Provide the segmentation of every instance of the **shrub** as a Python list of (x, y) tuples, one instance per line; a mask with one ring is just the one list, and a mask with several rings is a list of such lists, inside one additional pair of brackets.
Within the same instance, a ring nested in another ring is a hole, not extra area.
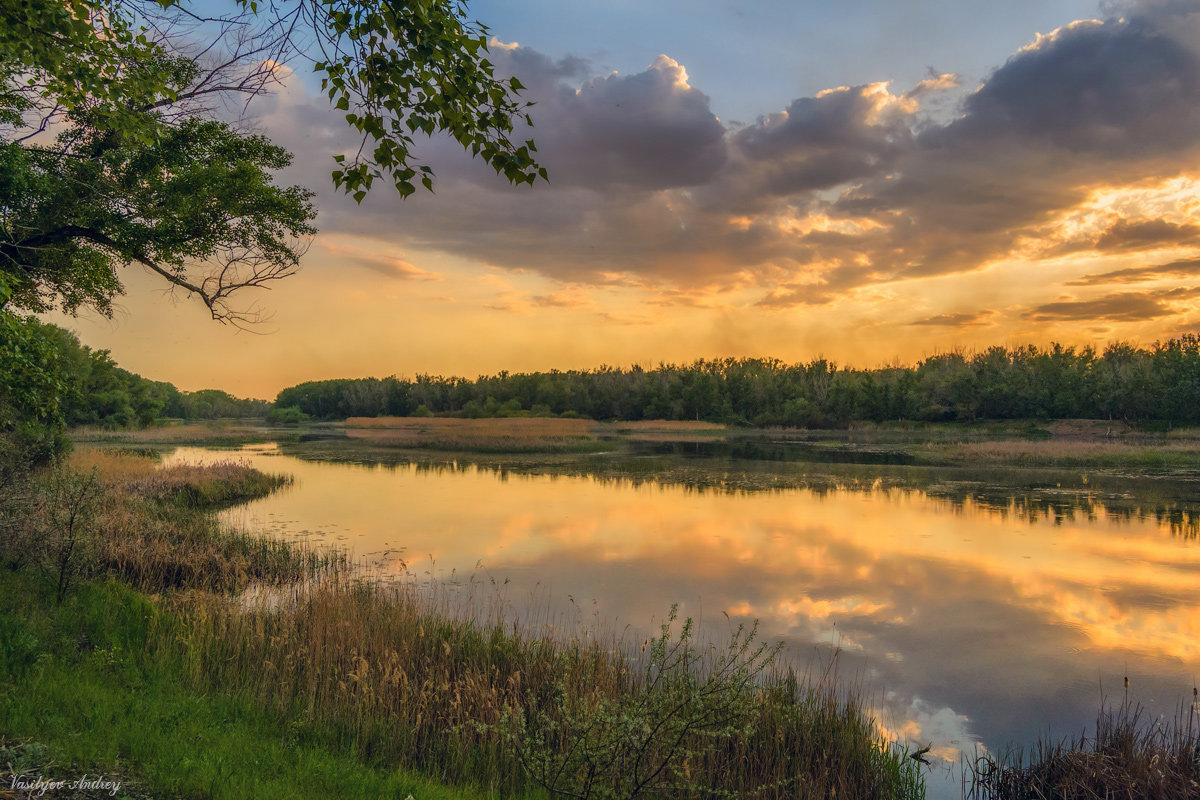
[(304, 423), (310, 421), (310, 416), (302, 411), (299, 407), (294, 406), (278, 407), (273, 408), (267, 413), (266, 420), (269, 424), (276, 425), (295, 425)]

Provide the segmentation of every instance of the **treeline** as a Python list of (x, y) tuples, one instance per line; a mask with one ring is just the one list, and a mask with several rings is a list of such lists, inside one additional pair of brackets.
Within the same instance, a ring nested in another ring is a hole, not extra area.
[(1090, 347), (995, 347), (973, 354), (954, 352), (931, 356), (914, 365), (867, 369), (841, 368), (824, 358), (793, 366), (774, 359), (699, 360), (691, 364), (511, 374), (507, 372), (476, 378), (421, 376), (314, 381), (287, 388), (276, 397), (275, 412), (328, 420), (359, 416), (455, 415), (472, 417), (542, 415), (582, 416), (600, 420), (670, 419), (721, 422), (739, 425), (833, 427), (855, 420), (970, 421), (988, 419), (1108, 418), (1126, 421), (1200, 422), (1200, 339), (1190, 334), (1145, 348), (1118, 341), (1099, 351)]
[[(27, 319), (0, 328), (0, 353), (6, 357), (0, 376), (0, 429), (26, 424), (61, 426), (95, 425), (110, 428), (145, 426), (166, 418), (193, 420), (233, 417), (264, 417), (271, 406), (268, 401), (238, 399), (221, 390), (181, 391), (170, 383), (150, 380), (117, 366), (107, 350), (94, 350), (80, 343), (74, 334), (56, 326)], [(27, 374), (36, 371), (37, 387)]]

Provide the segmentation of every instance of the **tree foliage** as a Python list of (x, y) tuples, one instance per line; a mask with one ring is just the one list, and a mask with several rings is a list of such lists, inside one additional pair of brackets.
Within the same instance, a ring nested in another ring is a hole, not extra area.
[(1133, 423), (1157, 420), (1169, 423), (1200, 423), (1200, 337), (1190, 334), (1143, 349), (1117, 341), (1100, 353), (1091, 348), (1051, 347), (990, 348), (972, 355), (956, 352), (930, 356), (912, 367), (842, 368), (822, 358), (798, 365), (771, 359), (723, 359), (657, 367), (492, 375), (475, 378), (420, 376), (316, 381), (282, 390), (275, 402), (320, 419), (428, 413), (467, 416), (560, 415), (622, 420), (658, 419), (701, 420), (742, 425), (841, 426), (853, 420), (970, 421), (992, 419), (1109, 418)]
[(181, 391), (170, 383), (146, 379), (117, 365), (107, 350), (94, 350), (80, 343), (70, 331), (32, 319), (17, 320), (0, 317), (0, 354), (7, 368), (0, 370), (0, 434), (22, 431), (27, 438), (49, 435), (56, 427), (89, 425), (110, 428), (144, 427), (166, 418), (194, 420), (241, 417), (264, 417), (269, 409), (267, 401), (236, 398), (221, 390)]
[[(278, 78), (278, 65), (320, 52), (312, 61), (333, 104), (364, 139), (352, 158), (338, 153), (333, 182), (360, 202), (376, 178), (389, 177), (403, 197), (415, 191), (414, 181), (433, 189), (433, 168), (413, 161), (414, 135), (445, 132), (514, 183), (530, 183), (546, 173), (532, 159), (533, 143), (510, 140), (517, 121), (529, 122), (516, 79), (497, 79), (488, 60), (486, 30), (465, 21), (465, 8), (454, 0), (290, 0), (260, 4), (255, 0), (232, 0), (225, 15), (207, 16), (212, 6), (173, 0), (0, 0), (0, 357), (0, 431), (27, 425), (54, 427), (65, 421), (62, 377), (42, 329), (19, 312), (96, 310), (111, 315), (113, 299), (122, 293), (121, 268), (138, 264), (202, 301), (215, 319), (236, 322), (256, 319), (256, 311), (231, 304), (231, 297), (294, 273), (316, 218), (309, 190), (275, 185), (274, 175), (292, 159), (286, 151), (230, 122)], [(156, 414), (138, 398), (109, 410), (93, 409), (93, 421), (140, 422)]]
[(418, 0), (414, 2), (367, 0), (313, 0), (297, 4), (297, 11), (317, 33), (317, 41), (323, 56), (313, 67), (323, 74), (321, 85), (334, 107), (345, 112), (346, 121), (363, 136), (363, 145), (353, 157), (335, 156), (340, 166), (333, 173), (333, 182), (360, 201), (377, 177), (389, 176), (402, 197), (414, 193), (417, 180), (428, 189), (433, 189), (433, 168), (413, 160), (414, 135), (444, 132), (514, 184), (531, 183), (548, 175), (534, 160), (535, 145), (531, 140), (513, 141), (515, 122), (533, 123), (516, 94), (524, 88), (517, 78), (498, 79), (487, 55), (487, 30), (482, 25), (465, 23), (466, 5), (456, 0)]
[(465, 7), (451, 0), (396, 3), (373, 0), (295, 0), (261, 5), (251, 0), (230, 2), (228, 15), (202, 16), (184, 0), (70, 0), (0, 0), (0, 267), (12, 291), (0, 301), (2, 307), (41, 311), (57, 304), (70, 313), (87, 304), (106, 314), (121, 288), (118, 268), (137, 263), (201, 299), (216, 319), (239, 321), (253, 316), (229, 304), (232, 293), (290, 275), (295, 270), (314, 215), (308, 190), (275, 186), (272, 175), (291, 160), (284, 150), (227, 122), (278, 78), (278, 64), (310, 58), (332, 103), (363, 139), (355, 155), (336, 154), (333, 183), (360, 201), (378, 177), (389, 177), (403, 196), (413, 193), (417, 182), (433, 188), (433, 169), (413, 158), (414, 135), (445, 132), (514, 183), (532, 183), (542, 171), (532, 159), (533, 143), (511, 141), (516, 122), (528, 119), (517, 79), (498, 79), (488, 58), (486, 30), (465, 21)]

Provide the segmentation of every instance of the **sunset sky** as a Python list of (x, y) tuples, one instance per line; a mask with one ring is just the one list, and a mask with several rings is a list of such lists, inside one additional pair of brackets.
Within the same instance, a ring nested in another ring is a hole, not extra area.
[(771, 356), (794, 362), (822, 355), (856, 367), (914, 360), (937, 351), (995, 344), (1149, 342), (1200, 328), (1200, 2), (1190, 0), (1133, 3), (1020, 0), (1007, 3), (857, 0), (835, 4), (690, 0), (646, 4), (623, 0), (489, 0), (472, 4), (470, 13), (491, 28), (496, 73), (520, 77), (533, 101), (534, 137), (551, 182), (515, 189), (449, 141), (431, 141), (420, 154), (437, 168), (437, 191), (402, 200), (383, 184), (360, 206), (331, 188), (332, 154), (355, 149), (356, 141), (298, 62), (277, 93), (250, 106), (255, 126), (296, 155), (280, 180), (316, 189), (320, 229), (297, 275), (241, 303), (263, 307), (271, 319), (245, 332), (213, 323), (201, 303), (165, 292), (165, 283), (133, 266), (121, 273), (128, 291), (113, 319), (53, 317), (131, 370), (190, 389), (212, 387), (268, 399), (290, 383), (319, 378), (582, 368), (728, 356)]

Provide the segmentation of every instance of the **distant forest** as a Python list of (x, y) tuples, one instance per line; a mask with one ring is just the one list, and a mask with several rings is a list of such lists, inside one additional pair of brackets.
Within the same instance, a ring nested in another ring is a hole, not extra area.
[(669, 419), (720, 422), (737, 425), (835, 427), (857, 420), (973, 421), (977, 420), (1080, 418), (1169, 423), (1200, 422), (1200, 337), (1190, 334), (1145, 348), (1118, 342), (1098, 351), (1089, 347), (993, 347), (977, 353), (952, 352), (930, 356), (914, 366), (891, 366), (868, 369), (842, 368), (824, 358), (793, 366), (774, 359), (701, 360), (687, 365), (500, 374), (473, 379), (429, 376), (327, 380), (302, 383), (279, 392), (272, 415), (276, 418), (337, 420), (349, 417), (448, 415), (473, 417), (562, 415), (607, 420)]
[[(431, 376), (323, 380), (304, 383), (282, 390), (274, 402), (237, 398), (221, 390), (181, 391), (168, 382), (153, 381), (117, 366), (107, 351), (84, 347), (70, 331), (38, 322), (36, 357), (51, 364), (58, 400), (55, 417), (67, 426), (94, 425), (113, 428), (144, 426), (166, 419), (262, 418), (282, 423), (355, 417), (441, 415), (467, 417), (561, 416), (611, 420), (697, 420), (755, 426), (841, 427), (853, 421), (954, 421), (1085, 418), (1171, 424), (1200, 422), (1200, 337), (1192, 333), (1144, 348), (1118, 342), (1100, 350), (1060, 346), (993, 347), (977, 353), (952, 352), (930, 356), (913, 366), (889, 366), (867, 369), (840, 367), (825, 358), (798, 365), (765, 358), (702, 360), (685, 365), (499, 374), (474, 378)], [(8, 407), (4, 417), (19, 410), (23, 397), (16, 386), (0, 386), (0, 406)]]
[[(192, 420), (238, 417), (264, 417), (272, 406), (268, 401), (240, 399), (220, 390), (181, 391), (170, 383), (150, 380), (117, 366), (107, 350), (94, 350), (80, 343), (74, 334), (57, 326), (34, 322), (30, 335), (36, 346), (28, 348), (55, 385), (56, 407), (47, 414), (60, 424), (71, 426), (93, 425), (111, 428), (144, 426), (168, 418)], [(27, 400), (20, 386), (0, 384), (0, 413), (0, 421), (12, 415), (18, 420), (33, 414), (22, 414), (21, 404)]]

